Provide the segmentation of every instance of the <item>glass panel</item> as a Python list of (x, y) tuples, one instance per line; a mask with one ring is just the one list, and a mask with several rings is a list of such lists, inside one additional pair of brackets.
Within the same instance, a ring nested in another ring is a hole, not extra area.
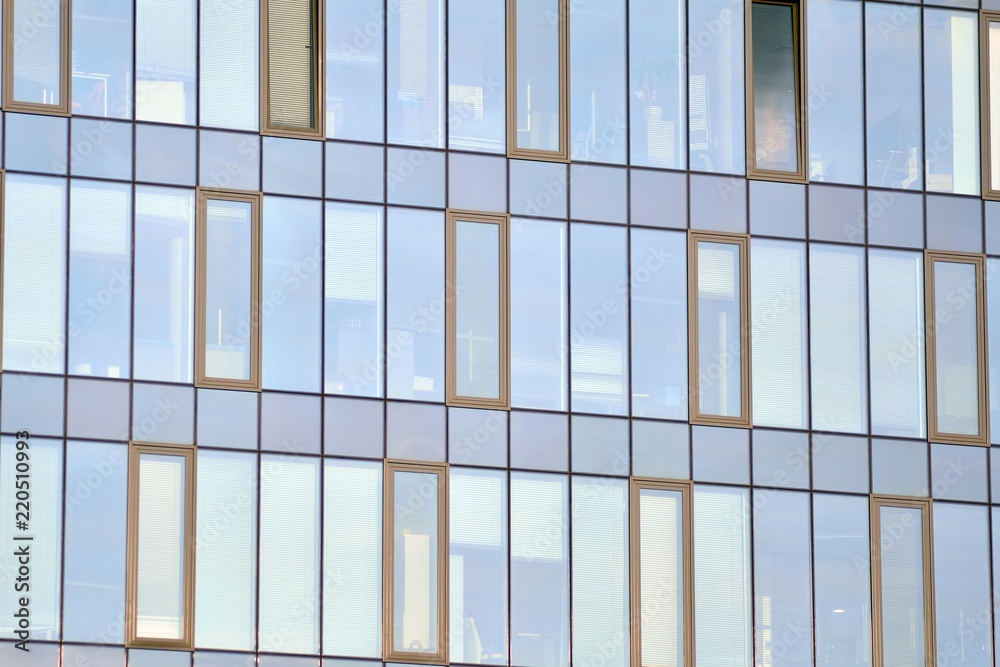
[(924, 12), (924, 80), (926, 163), (927, 190), (976, 195), (980, 193), (979, 47), (978, 43), (979, 23), (978, 14), (927, 8)]
[(13, 56), (11, 84), (13, 88), (11, 96), (14, 101), (59, 106), (64, 102), (60, 98), (61, 67), (62, 31), (67, 28), (62, 23), (63, 2), (50, 2), (43, 0), (7, 0), (13, 3), (13, 25), (5, 37), (15, 39), (16, 45), (11, 51)]
[(185, 614), (185, 584), (187, 563), (186, 554), (188, 537), (186, 529), (188, 471), (186, 458), (182, 456), (157, 454), (143, 451), (139, 453), (138, 480), (136, 567), (135, 633), (138, 637), (156, 639), (180, 639), (184, 636)]
[(393, 612), (392, 651), (434, 655), (437, 651), (438, 629), (439, 558), (445, 557), (438, 552), (439, 518), (439, 475), (435, 472), (393, 471), (393, 490), (394, 506), (391, 510), (393, 515), (393, 577), (392, 606)]
[(506, 150), (505, 59), (505, 3), (501, 0), (453, 0), (448, 5), (449, 73), (448, 95), (449, 111), (449, 148), (502, 154)]
[(871, 248), (869, 252), (869, 309), (872, 434), (924, 437), (926, 425), (924, 339), (923, 257), (918, 253)]
[(247, 454), (200, 450), (197, 455), (197, 540), (195, 608), (195, 635), (198, 648), (253, 650), (255, 633), (257, 518), (257, 462), (255, 454)]
[(687, 115), (686, 105), (687, 93), (684, 73), (685, 65), (683, 49), (687, 42), (685, 9), (686, 3), (682, 0), (629, 0), (629, 92), (632, 97), (630, 108), (630, 161), (632, 165), (685, 169), (686, 157), (681, 147), (685, 140)]
[(890, 4), (866, 3), (866, 60), (867, 176), (868, 186), (918, 190), (923, 188), (921, 107), (921, 70), (919, 66), (921, 46), (921, 22), (919, 9), (905, 9)]
[(796, 92), (798, 88), (798, 68), (797, 9), (796, 5), (765, 2), (752, 2), (753, 83), (755, 135), (755, 169), (788, 172), (795, 172), (798, 168), (798, 125)]
[(933, 315), (934, 321), (936, 370), (937, 428), (938, 432), (965, 435), (979, 435), (979, 382), (977, 307), (977, 264), (934, 261), (934, 298), (936, 311)]
[(3, 369), (47, 373), (62, 373), (65, 341), (66, 211), (66, 180), (9, 174), (5, 178), (5, 205), (3, 251), (4, 292), (3, 307)]
[(325, 389), (327, 393), (377, 397), (382, 396), (384, 363), (382, 355), (384, 290), (383, 283), (383, 259), (384, 253), (383, 208), (326, 202), (325, 322)]
[(518, 407), (567, 410), (567, 317), (567, 232), (565, 223), (533, 221), (514, 219), (510, 234), (510, 324), (511, 346), (511, 404)]
[(810, 244), (809, 266), (810, 296), (812, 426), (814, 430), (862, 433), (867, 432), (867, 341), (865, 249), (830, 245)]
[(130, 377), (131, 235), (131, 186), (83, 181), (75, 178), (71, 190), (70, 259), (69, 373), (109, 377)]
[(511, 562), (511, 625), (510, 629), (511, 663), (525, 667), (567, 667), (569, 658), (569, 553), (568, 476), (511, 472)]
[(741, 266), (740, 245), (700, 241), (697, 245), (698, 329), (699, 410), (700, 414), (738, 417), (742, 415), (742, 373), (741, 328), (742, 324), (741, 299)]
[(1000, 190), (1000, 21), (989, 21), (988, 40), (988, 56), (989, 123), (989, 131), (990, 143), (989, 148), (990, 190)]
[(805, 428), (808, 423), (808, 404), (806, 371), (808, 363), (805, 244), (754, 238), (751, 245), (751, 278), (753, 419), (755, 425), (795, 428)]
[(628, 414), (628, 347), (627, 260), (628, 254), (626, 229), (601, 225), (573, 224), (571, 228), (571, 310), (570, 329), (573, 404), (573, 411), (620, 415)]
[[(993, 589), (997, 591), (1000, 584), (1000, 508), (994, 507), (991, 511), (992, 555)], [(1000, 623), (995, 621), (1000, 615), (1000, 598), (993, 596), (992, 610), (994, 621), (994, 646), (1000, 646)]]
[(398, 144), (443, 147), (445, 139), (444, 116), (444, 26), (445, 16), (443, 0), (399, 0), (390, 6), (387, 28), (388, 122), (388, 142)]
[(988, 349), (987, 356), (989, 364), (989, 383), (988, 390), (990, 415), (991, 442), (1000, 442), (1000, 259), (990, 257), (986, 258), (986, 277), (985, 275), (988, 319), (987, 323)]
[(693, 479), (700, 481), (708, 481), (721, 483), (749, 485), (751, 477), (750, 430), (698, 425), (692, 428)]
[(572, 160), (625, 164), (627, 151), (626, 126), (627, 81), (623, 75), (626, 70), (626, 0), (574, 0), (570, 3), (571, 74)]
[(508, 542), (507, 497), (507, 473), (451, 468), (449, 489), (450, 517), (449, 531), (450, 541), (449, 569), (450, 583), (449, 601), (450, 661), (456, 662), (506, 665), (508, 576), (507, 569)]
[(131, 118), (133, 11), (133, 2), (129, 0), (72, 0), (73, 19), (72, 43), (73, 57), (72, 86), (72, 114), (79, 115), (124, 118)]
[(456, 392), (459, 396), (492, 399), (501, 399), (501, 325), (501, 313), (500, 250), (502, 225), (496, 224), (455, 220), (455, 279), (456, 321), (455, 342)]
[(315, 3), (311, 0), (263, 0), (268, 6), (266, 30), (267, 50), (267, 61), (264, 65), (267, 86), (266, 115), (261, 127), (294, 129), (307, 131), (317, 128), (315, 97), (317, 93), (314, 88), (317, 63), (323, 54), (319, 54), (315, 40), (317, 33)]
[(324, 652), (338, 655), (379, 658), (382, 650), (382, 462), (324, 461), (324, 525), (323, 644)]
[(136, 0), (136, 119), (181, 124), (195, 124), (196, 64), (197, 0), (178, 0), (168, 3), (161, 0)]
[(259, 127), (259, 57), (258, 50), (260, 9), (258, 0), (201, 0), (200, 53), (200, 114), (199, 121), (202, 126), (257, 131)]
[(883, 506), (879, 508), (880, 516), (881, 592), (881, 613), (883, 664), (887, 667), (910, 667), (927, 664), (925, 640), (925, 621), (924, 586), (923, 519), (921, 510), (917, 508)]
[(869, 505), (867, 497), (814, 494), (813, 509), (816, 629), (816, 649), (820, 665), (871, 665), (871, 614)]
[(639, 602), (641, 630), (641, 665), (645, 667), (668, 667), (684, 664), (686, 619), (684, 605), (686, 583), (684, 573), (686, 568), (684, 546), (683, 496), (680, 491), (662, 489), (644, 488), (639, 490), (638, 507), (632, 509), (639, 512), (639, 553), (632, 556), (639, 559), (639, 587), (641, 598)]
[(628, 481), (605, 478), (577, 477), (573, 477), (572, 544), (573, 574), (572, 579), (573, 663), (578, 664), (603, 664), (613, 667), (629, 667), (629, 621), (630, 613), (628, 579)]
[(380, 17), (384, 15), (383, 0), (320, 0), (326, 2), (326, 129), (328, 137), (352, 140), (382, 142), (384, 134), (384, 63), (383, 59), (384, 43), (383, 24)]
[(386, 419), (386, 457), (410, 461), (434, 461), (443, 462), (447, 460), (446, 433), (446, 410), (444, 406), (423, 404), (412, 402), (391, 402), (387, 404)]
[(206, 204), (205, 328), (205, 376), (214, 378), (240, 380), (250, 380), (251, 374), (253, 305), (252, 300), (253, 268), (253, 206), (250, 202), (209, 199)]
[(561, 81), (562, 72), (559, 42), (560, 24), (567, 19), (561, 10), (561, 0), (510, 0), (516, 3), (516, 73), (515, 109), (516, 148), (557, 152), (562, 148), (560, 140), (562, 133), (560, 113)]
[(323, 145), (317, 141), (266, 136), (262, 140), (263, 154), (263, 190), (268, 193), (296, 195), (307, 197), (321, 197), (323, 189)]

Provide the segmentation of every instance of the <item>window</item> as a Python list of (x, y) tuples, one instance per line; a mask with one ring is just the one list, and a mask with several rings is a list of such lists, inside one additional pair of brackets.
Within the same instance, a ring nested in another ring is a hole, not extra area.
[(471, 212), (449, 211), (447, 221), (447, 339), (449, 348), (447, 354), (448, 405), (505, 409), (509, 407), (508, 264), (508, 218), (504, 215), (490, 215)]
[(740, 234), (690, 232), (689, 237), (689, 344), (690, 409), (691, 421), (700, 424), (749, 427), (751, 410), (750, 391), (750, 348), (748, 320), (750, 300), (748, 260), (749, 236)]
[(324, 81), (323, 67), (324, 41), (323, 20), (324, 2), (320, 0), (261, 0), (261, 134), (301, 138), (325, 139), (324, 119), (324, 96), (319, 82)]
[(385, 467), (383, 581), (384, 589), (383, 660), (416, 663), (442, 663), (448, 660), (448, 626), (446, 622), (448, 569), (447, 466), (443, 464), (423, 464), (387, 462)]
[(931, 575), (931, 501), (927, 499), (909, 499), (890, 497), (871, 497), (871, 536), (873, 648), (873, 667), (890, 667), (894, 665), (928, 667), (935, 663), (934, 596)]
[(186, 446), (130, 443), (128, 484), (129, 488), (127, 571), (127, 645), (134, 647), (189, 649), (193, 648), (193, 631), (195, 479), (195, 448)]
[(758, 0), (748, 3), (746, 50), (748, 62), (747, 105), (748, 145), (747, 175), (752, 178), (801, 182), (807, 182), (805, 136), (806, 115), (802, 111), (802, 93), (804, 89), (803, 46), (801, 38), (801, 7), (796, 0)]
[(929, 438), (934, 441), (958, 444), (988, 444), (986, 387), (985, 284), (985, 260), (983, 256), (934, 251), (927, 251), (925, 273), (926, 281), (925, 294), (926, 306), (928, 413)]
[(1000, 12), (982, 12), (980, 43), (981, 47), (981, 95), (983, 102), (982, 127), (983, 183), (982, 190), (984, 198), (1000, 200)]
[(260, 217), (261, 195), (257, 193), (199, 189), (197, 208), (196, 310), (195, 315), (196, 349), (196, 385), (226, 389), (260, 389), (260, 358), (261, 226)]
[(71, 0), (52, 2), (44, 0), (10, 0), (5, 3), (3, 15), (4, 32), (3, 75), (3, 110), (60, 115), (70, 115), (70, 48)]
[(568, 74), (569, 52), (569, 0), (511, 0), (508, 4), (508, 156), (540, 160), (567, 161), (569, 157), (569, 79)]
[(180, 0), (168, 3), (157, 0), (136, 0), (136, 88), (135, 92), (137, 120), (191, 125), (195, 123), (197, 90), (197, 60), (198, 0)]
[(637, 666), (694, 665), (694, 618), (693, 515), (691, 501), (691, 484), (687, 482), (668, 482), (634, 477), (631, 484), (631, 526), (630, 549), (632, 625), (632, 664)]

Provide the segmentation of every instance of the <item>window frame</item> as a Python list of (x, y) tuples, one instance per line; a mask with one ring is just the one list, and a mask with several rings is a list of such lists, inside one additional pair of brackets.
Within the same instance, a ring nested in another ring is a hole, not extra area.
[[(947, 444), (990, 446), (988, 380), (989, 366), (988, 359), (986, 281), (986, 257), (982, 254), (929, 250), (925, 250), (924, 279), (926, 358), (927, 437), (929, 441)], [(940, 262), (967, 264), (975, 266), (976, 278), (977, 370), (979, 435), (973, 436), (943, 432), (939, 428), (938, 419), (936, 327), (935, 286), (935, 263)]]
[[(194, 649), (195, 573), (196, 550), (197, 450), (194, 445), (185, 445), (130, 441), (128, 454), (126, 579), (126, 646), (133, 648), (169, 649), (189, 651)], [(140, 475), (139, 470), (140, 456), (144, 453), (182, 457), (185, 463), (184, 562), (183, 637), (178, 640), (145, 638), (137, 636), (138, 541), (138, 510)]]
[(272, 124), (270, 117), (270, 108), (269, 29), (269, 10), (270, 0), (260, 0), (259, 42), (260, 109), (259, 116), (260, 134), (265, 136), (326, 141), (325, 116), (326, 93), (325, 88), (325, 53), (325, 10), (326, 0), (310, 0), (313, 12), (313, 73), (312, 80), (314, 127), (308, 130), (290, 128)]
[[(741, 233), (688, 230), (688, 342), (689, 376), (688, 384), (689, 422), (698, 425), (752, 428), (751, 336), (750, 269), (750, 234)], [(700, 242), (706, 242), (738, 246), (740, 255), (740, 283), (741, 410), (739, 417), (704, 414), (700, 411), (700, 351), (698, 321), (699, 316), (698, 261), (698, 247)]]
[[(808, 120), (807, 85), (806, 0), (745, 0), (745, 90), (746, 116), (746, 171), (748, 179), (805, 184), (809, 182), (808, 149)], [(793, 14), (793, 36), (797, 47), (794, 51), (795, 59), (795, 78), (797, 157), (798, 168), (795, 172), (766, 169), (758, 169), (756, 165), (756, 130), (754, 88), (753, 27), (752, 16), (753, 6), (759, 4), (781, 5), (791, 7)]]
[(981, 157), (982, 199), (1000, 201), (1000, 188), (992, 188), (991, 157), (991, 133), (990, 114), (991, 110), (990, 97), (990, 22), (1000, 23), (1000, 11), (980, 10), (980, 89)]
[(3, 7), (3, 32), (2, 111), (7, 112), (15, 112), (61, 116), (71, 116), (72, 94), (71, 84), (72, 24), (72, 0), (59, 0), (60, 12), (60, 56), (59, 86), (60, 104), (49, 104), (33, 102), (19, 102), (14, 99), (14, 20), (15, 0), (8, 0)]
[[(448, 622), (449, 606), (449, 525), (448, 500), (449, 464), (420, 462), (404, 460), (384, 459), (382, 484), (383, 500), (383, 539), (383, 566), (382, 589), (383, 593), (382, 658), (384, 662), (390, 662), (445, 665), (449, 663), (449, 640), (450, 634)], [(393, 649), (394, 619), (394, 552), (395, 546), (394, 531), (395, 525), (394, 506), (395, 472), (411, 472), (423, 474), (434, 474), (438, 476), (437, 497), (438, 506), (437, 569), (437, 652), (433, 654), (398, 651)]]
[(517, 143), (518, 122), (517, 105), (518, 82), (517, 77), (517, 7), (519, 0), (507, 0), (506, 15), (507, 22), (506, 33), (506, 52), (507, 92), (506, 99), (507, 149), (506, 153), (508, 158), (558, 162), (570, 162), (570, 41), (569, 37), (571, 0), (558, 0), (559, 42), (558, 46), (559, 58), (559, 135), (560, 149), (556, 151), (538, 149), (518, 148)]
[(641, 578), (641, 532), (640, 497), (641, 491), (646, 489), (679, 492), (681, 496), (683, 566), (680, 573), (683, 583), (683, 616), (681, 620), (684, 645), (683, 665), (695, 665), (694, 568), (694, 551), (693, 482), (633, 476), (630, 480), (629, 523), (629, 564), (630, 588), (629, 593), (631, 612), (631, 666), (642, 667), (642, 648), (641, 641), (642, 619)]
[[(262, 347), (261, 343), (262, 323), (261, 299), (262, 291), (262, 213), (263, 195), (259, 192), (228, 190), (198, 187), (196, 191), (195, 234), (195, 273), (194, 318), (195, 334), (194, 338), (195, 382), (196, 387), (261, 391)], [(252, 270), (250, 341), (250, 377), (247, 381), (212, 377), (206, 374), (206, 305), (208, 277), (207, 272), (207, 202), (214, 199), (249, 203), (251, 207), (251, 240)]]
[[(446, 216), (446, 237), (445, 241), (446, 263), (446, 316), (445, 320), (446, 340), (446, 402), (447, 406), (506, 410), (510, 409), (510, 289), (509, 214), (504, 214), (448, 209)], [(458, 395), (457, 390), (457, 239), (457, 225), (459, 221), (498, 225), (500, 261), (499, 330), (499, 399), (493, 399)]]
[(872, 625), (872, 667), (884, 667), (882, 608), (881, 537), (881, 508), (886, 507), (909, 509), (917, 509), (921, 511), (923, 573), (924, 631), (925, 653), (928, 666), (935, 664), (936, 655), (934, 573), (933, 550), (933, 524), (932, 499), (926, 498), (872, 494), (870, 498), (870, 530)]

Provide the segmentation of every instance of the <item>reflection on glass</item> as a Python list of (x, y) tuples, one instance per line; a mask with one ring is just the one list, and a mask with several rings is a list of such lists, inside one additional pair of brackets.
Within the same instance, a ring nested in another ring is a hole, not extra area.
[(640, 658), (642, 667), (670, 667), (684, 664), (686, 635), (685, 630), (686, 619), (684, 605), (686, 583), (684, 573), (686, 568), (684, 544), (683, 495), (681, 491), (658, 488), (641, 488), (638, 493), (638, 537), (639, 553), (632, 556), (638, 559), (640, 599), (632, 602), (639, 605), (641, 630), (640, 637)]
[(990, 176), (989, 186), (992, 191), (1000, 191), (1000, 21), (989, 21), (988, 38), (988, 57), (989, 132), (990, 142), (988, 147)]
[(259, 129), (259, 55), (258, 51), (260, 11), (257, 0), (201, 0), (199, 105), (200, 109), (199, 123), (203, 126), (255, 131)]
[(1000, 442), (1000, 277), (1000, 259), (989, 257), (986, 261), (986, 287), (988, 322), (987, 330), (988, 334), (988, 349), (987, 356), (989, 364), (988, 389), (990, 417), (991, 442), (996, 443)]
[(626, 128), (626, 81), (621, 74), (626, 71), (626, 0), (572, 0), (570, 4), (571, 74), (572, 160), (621, 164), (625, 164), (627, 151)]
[(179, 0), (167, 3), (160, 0), (136, 0), (136, 116), (138, 120), (155, 121), (179, 124), (195, 124), (195, 103), (197, 87), (196, 58), (197, 0)]
[[(439, 560), (444, 554), (438, 554), (439, 474), (396, 470), (393, 474), (393, 550), (392, 651), (432, 655), (438, 652), (438, 583)], [(412, 498), (423, 500), (414, 508)]]
[(450, 543), (449, 566), (450, 587), (449, 602), (450, 662), (506, 665), (507, 627), (507, 493), (506, 472), (452, 468), (449, 485), (450, 520), (449, 531)]
[(253, 231), (252, 203), (209, 198), (207, 204), (206, 230), (205, 303), (205, 375), (212, 378), (236, 380), (251, 380), (252, 339)]
[(685, 140), (687, 116), (684, 47), (687, 43), (686, 30), (685, 2), (681, 0), (629, 0), (629, 94), (631, 98), (630, 113), (630, 161), (632, 165), (684, 169), (687, 157), (682, 147)]
[(50, 2), (43, 0), (8, 0), (13, 6), (13, 24), (10, 31), (4, 38), (14, 40), (13, 48), (7, 51), (13, 54), (12, 71), (12, 101), (60, 107), (64, 103), (61, 98), (62, 62), (62, 33), (64, 29), (62, 12), (63, 2)]
[(506, 150), (505, 107), (505, 8), (503, 0), (453, 0), (448, 3), (449, 19), (448, 37), (449, 67), (448, 101), (449, 107), (449, 148), (502, 154)]
[(742, 409), (742, 371), (741, 328), (742, 324), (741, 299), (741, 254), (739, 245), (701, 241), (697, 245), (698, 332), (699, 414), (740, 418)]
[(752, 26), (755, 165), (756, 169), (795, 173), (798, 169), (798, 127), (797, 108), (798, 66), (797, 5), (767, 2), (752, 2)]
[(936, 367), (937, 432), (974, 436), (979, 435), (979, 362), (978, 357), (979, 333), (977, 323), (978, 286), (976, 278), (977, 264), (941, 261), (934, 261), (933, 281), (935, 294), (934, 339)]
[(515, 148), (557, 152), (564, 148), (561, 144), (562, 133), (560, 107), (562, 68), (560, 42), (560, 27), (569, 18), (563, 15), (562, 0), (509, 0), (515, 3), (516, 21), (516, 41), (515, 48), (516, 66), (515, 101), (516, 117), (513, 124), (516, 129)]
[(72, 0), (73, 31), (72, 114), (120, 118), (131, 118), (132, 70), (133, 0)]
[(913, 507), (880, 506), (879, 511), (879, 540), (881, 595), (881, 626), (883, 661), (884, 667), (908, 667), (925, 665), (927, 660), (925, 641), (925, 615), (934, 611), (924, 608), (924, 530), (922, 509)]
[(184, 598), (187, 537), (185, 527), (187, 474), (185, 457), (141, 452), (139, 456), (136, 575), (136, 624), (135, 633), (138, 637), (154, 639), (182, 639), (184, 635)]
[(362, 141), (382, 142), (384, 134), (384, 104), (383, 28), (372, 18), (384, 15), (383, 0), (319, 0), (326, 2), (326, 131), (328, 137)]
[(455, 280), (456, 322), (455, 339), (456, 392), (458, 396), (501, 400), (500, 358), (501, 354), (501, 306), (500, 265), (501, 225), (479, 222), (455, 220), (455, 233), (456, 273)]
[(388, 14), (387, 29), (388, 142), (396, 144), (443, 147), (445, 139), (444, 96), (444, 26), (445, 16), (443, 0), (399, 0), (393, 3)]

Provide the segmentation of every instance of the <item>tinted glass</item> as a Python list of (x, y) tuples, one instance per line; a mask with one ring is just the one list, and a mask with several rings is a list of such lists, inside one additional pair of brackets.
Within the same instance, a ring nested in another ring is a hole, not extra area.
[(697, 247), (698, 332), (699, 412), (706, 415), (741, 416), (742, 406), (741, 338), (740, 334), (743, 314), (741, 310), (741, 266), (740, 245), (700, 241)]
[(560, 111), (561, 81), (564, 63), (560, 62), (559, 29), (563, 19), (559, 0), (510, 0), (516, 3), (516, 44), (516, 71), (510, 74), (516, 77), (515, 92), (516, 117), (514, 122), (517, 134), (515, 144), (516, 148), (559, 152), (562, 132)]
[(753, 90), (755, 151), (756, 169), (794, 173), (798, 168), (798, 121), (796, 92), (798, 88), (798, 72), (797, 5), (752, 2)]
[[(438, 562), (446, 555), (438, 553), (439, 517), (438, 493), (439, 474), (395, 470), (393, 484), (394, 507), (390, 509), (393, 517), (393, 589), (390, 593), (393, 597), (393, 621), (391, 650), (433, 654), (437, 651), (438, 627)], [(409, 501), (412, 497), (425, 499), (415, 509)]]
[(501, 326), (500, 243), (501, 226), (497, 224), (456, 220), (455, 224), (456, 282), (456, 321), (455, 342), (456, 392), (461, 396), (491, 399), (501, 399), (500, 359), (501, 351)]

